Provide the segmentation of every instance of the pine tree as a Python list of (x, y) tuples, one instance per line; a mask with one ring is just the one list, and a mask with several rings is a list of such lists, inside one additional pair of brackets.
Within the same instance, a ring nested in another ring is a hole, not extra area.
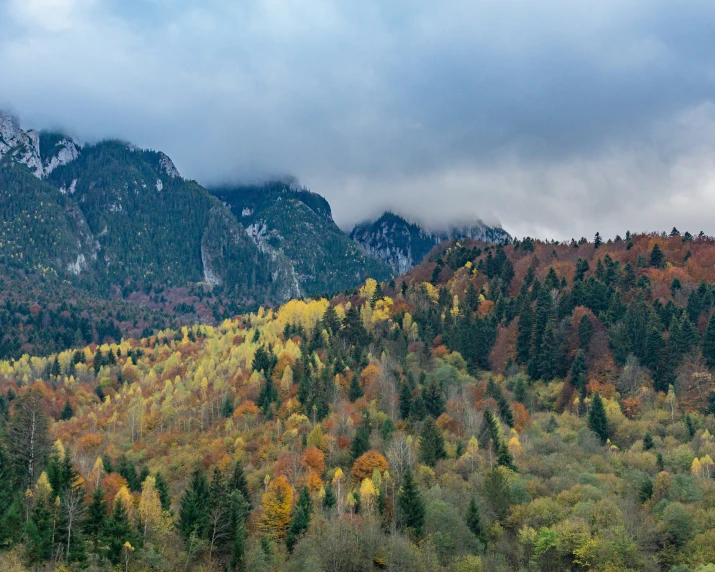
[(266, 381), (263, 385), (259, 394), (256, 404), (263, 412), (266, 416), (270, 410), (272, 404), (279, 401), (278, 393), (271, 376), (267, 376)]
[(311, 517), (313, 510), (312, 501), (307, 486), (304, 485), (300, 493), (292, 521), (286, 536), (286, 545), (289, 551), (292, 552), (299, 539), (307, 530), (309, 526)]
[(594, 330), (593, 324), (590, 318), (585, 314), (580, 321), (578, 328), (579, 342), (579, 346), (582, 350), (587, 351), (590, 345), (591, 340), (593, 336)]
[(600, 395), (597, 391), (593, 397), (589, 410), (588, 417), (588, 427), (605, 443), (609, 435), (605, 408)]
[(529, 362), (533, 328), (533, 313), (529, 298), (524, 298), (524, 300), (519, 317), (518, 328), (518, 335), (516, 344), (517, 358), (517, 363), (525, 364)]
[(39, 565), (51, 558), (53, 551), (53, 537), (54, 531), (51, 501), (48, 495), (44, 493), (40, 493), (31, 512), (30, 517), (24, 528), (26, 538), (25, 542), (28, 562), (32, 564)]
[(710, 317), (703, 341), (702, 353), (706, 363), (709, 368), (715, 368), (715, 312)]
[(399, 395), (399, 403), (400, 417), (404, 420), (408, 419), (411, 409), (412, 405), (413, 395), (412, 390), (407, 382), (403, 382), (400, 384)]
[(369, 439), (370, 435), (370, 429), (366, 420), (365, 423), (358, 427), (351, 443), (351, 456), (353, 461), (354, 461), (368, 451), (370, 447)]
[(168, 483), (165, 478), (161, 472), (157, 472), (155, 476), (155, 486), (159, 494), (160, 502), (163, 510), (169, 512), (171, 508), (171, 500)]
[(649, 265), (656, 268), (660, 268), (664, 267), (665, 257), (663, 253), (658, 244), (655, 244), (651, 252), (649, 261)]
[(240, 461), (237, 461), (229, 483), (229, 489), (232, 491), (237, 491), (241, 493), (249, 507), (249, 511), (253, 509), (249, 487), (243, 468)]
[(348, 394), (349, 400), (354, 403), (356, 400), (361, 398), (364, 394), (358, 378), (356, 375), (353, 375), (351, 381)]
[(61, 412), (61, 419), (63, 420), (67, 420), (71, 419), (74, 415), (74, 412), (70, 404), (69, 400), (66, 400), (66, 402)]
[(223, 404), (221, 409), (221, 413), (222, 417), (227, 418), (231, 418), (233, 414), (234, 409), (233, 400), (228, 393), (224, 399)]
[(514, 401), (518, 402), (522, 404), (526, 404), (527, 393), (526, 390), (526, 384), (521, 374), (517, 379), (514, 389), (513, 397)]
[(104, 493), (101, 487), (96, 487), (92, 495), (92, 499), (88, 509), (86, 517), (83, 524), (84, 533), (91, 542), (93, 553), (100, 555), (100, 546), (105, 535), (105, 530), (107, 522), (106, 514), (107, 510), (106, 503), (104, 499)]
[(209, 496), (208, 483), (206, 478), (202, 471), (196, 469), (192, 475), (192, 479), (183, 496), (180, 507), (178, 528), (184, 539), (187, 540), (193, 535), (203, 537), (206, 533), (208, 522), (208, 508)]
[(467, 511), (466, 522), (469, 529), (482, 543), (486, 544), (484, 531), (482, 525), (480, 512), (476, 502), (476, 498), (472, 494)]
[(420, 442), (420, 460), (425, 464), (432, 467), (440, 460), (446, 458), (446, 453), (444, 445), (444, 439), (440, 430), (431, 416), (426, 419), (421, 433)]
[(442, 391), (436, 383), (432, 382), (427, 387), (423, 389), (423, 398), (427, 413), (436, 419), (445, 411), (445, 399)]
[(643, 443), (643, 448), (646, 452), (647, 451), (653, 448), (654, 444), (653, 439), (650, 433), (647, 432), (644, 436)]
[(602, 239), (600, 233), (598, 232), (596, 232), (594, 239), (594, 248), (596, 248), (596, 249), (600, 247), (602, 243)]
[(404, 473), (402, 483), (398, 495), (398, 522), (401, 529), (411, 531), (413, 535), (418, 538), (422, 537), (425, 517), (425, 505), (413, 476), (412, 469), (408, 466)]
[(118, 499), (115, 503), (112, 513), (107, 522), (106, 529), (106, 541), (108, 545), (107, 555), (112, 564), (119, 564), (121, 560), (122, 552), (125, 542), (129, 542), (133, 545), (136, 544), (135, 537), (129, 519), (127, 511), (121, 499)]
[(571, 367), (571, 383), (575, 388), (580, 389), (586, 385), (586, 375), (587, 367), (583, 351), (579, 349), (577, 352)]

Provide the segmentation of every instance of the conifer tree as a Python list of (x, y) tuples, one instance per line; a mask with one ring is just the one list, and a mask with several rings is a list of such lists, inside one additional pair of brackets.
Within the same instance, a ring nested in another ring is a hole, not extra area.
[(208, 516), (207, 512), (209, 499), (208, 483), (206, 477), (200, 469), (196, 469), (182, 499), (179, 512), (179, 519), (178, 528), (185, 541), (193, 535), (203, 537), (206, 532), (208, 524)]
[(136, 545), (135, 535), (132, 529), (127, 511), (122, 500), (117, 498), (110, 517), (107, 522), (106, 529), (106, 539), (108, 546), (107, 555), (112, 564), (119, 564), (121, 560), (122, 552), (125, 542)]
[(232, 491), (237, 491), (241, 493), (249, 507), (249, 512), (253, 507), (249, 487), (241, 462), (237, 460), (229, 484), (229, 489)]
[(233, 400), (230, 394), (227, 394), (224, 399), (223, 404), (221, 409), (221, 413), (222, 417), (227, 418), (232, 417), (234, 409)]
[(357, 375), (353, 375), (351, 381), (349, 388), (348, 396), (350, 401), (353, 402), (362, 397), (364, 394)]
[(301, 490), (291, 524), (287, 532), (286, 539), (286, 544), (289, 552), (292, 552), (299, 539), (307, 530), (309, 526), (311, 517), (313, 510), (312, 502), (308, 488), (304, 485)]
[(664, 265), (665, 257), (661, 249), (658, 244), (655, 244), (651, 252), (649, 262), (649, 266), (657, 268), (662, 268)]
[(598, 391), (596, 392), (593, 397), (589, 410), (588, 417), (588, 424), (590, 429), (605, 443), (609, 434), (605, 409), (602, 399)]
[(400, 417), (406, 421), (410, 415), (412, 404), (413, 397), (412, 390), (407, 382), (403, 382), (400, 384), (399, 395), (399, 403)]
[(650, 433), (648, 432), (644, 435), (643, 444), (643, 448), (646, 452), (647, 451), (653, 448), (654, 444), (653, 439)]
[(420, 460), (425, 464), (432, 467), (440, 460), (446, 458), (446, 453), (444, 445), (444, 439), (440, 430), (430, 415), (425, 421), (421, 434), (420, 441)]
[(709, 368), (715, 368), (715, 313), (710, 317), (703, 341), (702, 353), (706, 363)]
[(443, 393), (439, 386), (434, 381), (425, 388), (423, 388), (423, 399), (428, 415), (429, 415), (436, 419), (445, 411), (445, 401)]
[(74, 412), (69, 401), (70, 400), (66, 400), (65, 404), (61, 412), (61, 419), (63, 420), (67, 420), (71, 419), (74, 415)]
[(351, 456), (354, 461), (368, 451), (370, 447), (369, 439), (370, 435), (370, 431), (367, 420), (366, 420), (364, 424), (358, 427), (351, 443)]
[(423, 534), (425, 514), (425, 505), (413, 476), (412, 469), (408, 466), (404, 473), (401, 486), (398, 495), (398, 500), (397, 504), (398, 512), (398, 523), (401, 529), (410, 531), (415, 537), (420, 538)]
[(106, 515), (107, 511), (106, 503), (104, 499), (104, 493), (101, 487), (96, 487), (92, 495), (92, 499), (89, 505), (83, 525), (84, 532), (86, 536), (90, 541), (92, 546), (92, 553), (101, 555), (100, 548), (106, 531), (107, 519)]
[(593, 336), (594, 330), (593, 324), (590, 318), (585, 314), (580, 321), (578, 328), (579, 342), (579, 346), (582, 350), (587, 351), (590, 345), (591, 340)]
[(161, 472), (157, 472), (155, 476), (155, 486), (159, 494), (160, 501), (162, 510), (169, 512), (171, 508), (171, 500), (168, 483), (165, 478)]
[(486, 544), (485, 536), (482, 523), (479, 509), (477, 505), (475, 496), (471, 495), (470, 502), (467, 510), (466, 521), (469, 530), (484, 544)]

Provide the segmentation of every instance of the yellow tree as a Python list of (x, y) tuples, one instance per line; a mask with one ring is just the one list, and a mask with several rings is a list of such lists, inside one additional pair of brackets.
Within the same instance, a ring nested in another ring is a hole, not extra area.
[(148, 476), (142, 484), (142, 492), (139, 505), (139, 513), (143, 529), (143, 534), (146, 539), (148, 532), (160, 532), (166, 530), (166, 516), (162, 510), (159, 493), (156, 487), (156, 481), (154, 477)]
[(294, 492), (292, 488), (285, 477), (281, 475), (270, 482), (262, 498), (262, 512), (259, 522), (259, 527), (262, 531), (276, 539), (279, 540), (284, 538), (291, 521), (291, 512)]

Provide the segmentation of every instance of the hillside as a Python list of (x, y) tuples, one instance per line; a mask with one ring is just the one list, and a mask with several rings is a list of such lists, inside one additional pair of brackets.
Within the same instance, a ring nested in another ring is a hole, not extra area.
[(334, 292), (352, 287), (370, 277), (380, 280), (390, 278), (391, 270), (376, 257), (362, 253), (355, 243), (333, 221), (330, 206), (324, 198), (307, 190), (284, 182), (275, 181), (253, 186), (225, 187), (210, 189), (211, 193), (228, 206), (263, 252), (267, 253), (275, 260), (282, 260), (289, 265), (295, 280), (292, 295), (296, 297)]
[(390, 265), (395, 274), (402, 274), (421, 262), (434, 246), (444, 241), (469, 239), (495, 243), (504, 243), (509, 241), (511, 236), (498, 226), (490, 227), (480, 221), (472, 225), (453, 226), (445, 230), (427, 230), (391, 212), (387, 212), (373, 222), (367, 221), (355, 226), (349, 235), (365, 253), (383, 260)]
[[(546, 243), (525, 239), (503, 247), (468, 240), (445, 243), (393, 285), (371, 281), (328, 300), (292, 301), (275, 310), (264, 309), (211, 326), (195, 326), (54, 356), (0, 363), (0, 410), (6, 420), (0, 451), (0, 547), (0, 564), (36, 565), (54, 558), (75, 567), (144, 569), (347, 570), (706, 570), (715, 559), (715, 466), (715, 395), (714, 240), (675, 232), (670, 235), (636, 235), (606, 243)], [(32, 426), (36, 454), (30, 457), (25, 447)]]

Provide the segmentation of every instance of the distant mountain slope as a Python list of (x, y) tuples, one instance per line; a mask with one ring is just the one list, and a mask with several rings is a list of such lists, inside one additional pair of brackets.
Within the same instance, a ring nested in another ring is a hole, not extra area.
[(273, 181), (266, 184), (215, 188), (209, 191), (230, 208), (262, 251), (268, 253), (275, 260), (290, 264), (295, 275), (294, 296), (311, 295), (351, 288), (369, 276), (382, 281), (391, 275), (390, 268), (376, 257), (362, 253), (358, 247), (334, 222), (329, 204), (322, 196), (286, 182)]
[(507, 242), (511, 238), (508, 233), (499, 227), (491, 227), (479, 221), (473, 225), (453, 226), (446, 230), (429, 231), (391, 212), (386, 212), (374, 222), (365, 222), (358, 225), (352, 230), (350, 237), (359, 244), (363, 251), (388, 263), (396, 274), (403, 274), (421, 261), (435, 245), (443, 241), (466, 238), (488, 242), (499, 243)]

